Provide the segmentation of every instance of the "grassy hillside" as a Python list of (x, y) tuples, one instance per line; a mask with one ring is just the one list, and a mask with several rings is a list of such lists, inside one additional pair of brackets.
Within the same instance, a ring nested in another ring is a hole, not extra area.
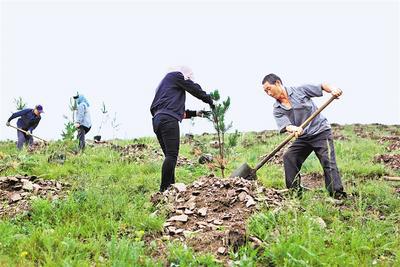
[[(247, 266), (400, 266), (400, 182), (385, 181), (383, 176), (400, 176), (400, 164), (396, 155), (400, 155), (400, 127), (380, 125), (335, 125), (334, 130), (338, 166), (349, 198), (343, 201), (337, 201), (329, 197), (323, 187), (322, 169), (315, 155), (311, 155), (302, 168), (304, 184), (312, 188), (301, 199), (288, 193), (277, 207), (260, 205), (247, 221), (242, 221), (246, 226), (248, 238), (255, 237), (261, 242), (256, 246), (248, 240), (238, 249), (229, 248), (224, 254), (206, 248), (202, 251), (192, 247), (186, 240), (167, 237), (163, 226), (168, 216), (168, 208), (151, 203), (151, 196), (159, 189), (162, 158), (156, 138), (144, 138), (89, 146), (84, 154), (78, 155), (74, 152), (76, 143), (55, 142), (47, 146), (39, 146), (33, 151), (17, 151), (13, 142), (0, 142), (0, 176), (27, 175), (60, 182), (63, 186), (55, 197), (30, 197), (27, 205), (12, 213), (4, 211), (12, 205), (18, 205), (18, 201), (13, 202), (0, 181), (0, 204), (4, 212), (0, 216), (0, 266), (218, 266), (230, 265)], [(189, 185), (202, 177), (213, 174), (220, 176), (219, 170), (212, 164), (198, 164), (198, 158), (201, 153), (217, 154), (217, 150), (209, 145), (216, 138), (212, 135), (195, 136), (193, 141), (182, 137), (179, 165), (176, 170), (177, 182)], [(252, 166), (256, 165), (261, 156), (271, 151), (285, 137), (274, 132), (242, 133), (237, 144), (230, 154), (226, 173), (230, 173), (242, 163), (247, 162)], [(278, 157), (258, 171), (258, 182), (266, 188), (285, 189), (283, 167)], [(379, 161), (379, 155), (387, 155), (383, 161)], [(222, 227), (214, 231), (224, 231)]]

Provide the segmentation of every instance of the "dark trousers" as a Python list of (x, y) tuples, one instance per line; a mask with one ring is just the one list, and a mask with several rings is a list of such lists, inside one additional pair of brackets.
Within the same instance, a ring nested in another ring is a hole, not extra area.
[(33, 137), (22, 132), (18, 130), (17, 131), (17, 135), (18, 139), (17, 143), (17, 147), (19, 150), (22, 149), (24, 144), (26, 144), (30, 146), (33, 144)]
[(77, 139), (79, 140), (79, 148), (80, 150), (84, 150), (85, 146), (85, 135), (90, 131), (91, 127), (89, 127), (89, 128), (82, 125), (80, 125), (80, 127), (78, 129)]
[(160, 191), (162, 192), (166, 190), (170, 185), (175, 183), (175, 168), (177, 161), (179, 151), (180, 137), (180, 132), (179, 127), (178, 120), (168, 115), (164, 114), (157, 114), (153, 119), (153, 129), (156, 135), (165, 157), (162, 168), (161, 182)]
[(331, 193), (343, 191), (343, 187), (337, 166), (336, 161), (332, 134), (330, 129), (321, 133), (306, 139), (297, 139), (288, 149), (283, 157), (285, 173), (286, 183), (287, 188), (300, 188), (301, 177), (300, 176), (300, 170), (303, 163), (313, 150), (318, 158), (324, 170), (325, 182), (326, 189)]

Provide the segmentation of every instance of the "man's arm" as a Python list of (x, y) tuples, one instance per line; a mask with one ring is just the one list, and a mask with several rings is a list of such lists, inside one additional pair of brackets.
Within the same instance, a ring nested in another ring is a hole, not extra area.
[(76, 124), (82, 124), (84, 119), (85, 109), (87, 107), (83, 104), (79, 104), (81, 105), (78, 105), (77, 109), (76, 120)]
[(24, 115), (30, 112), (32, 110), (30, 109), (25, 109), (23, 110), (12, 114), (10, 118), (9, 118), (7, 122), (9, 123), (12, 120), (16, 118)]
[(29, 129), (29, 132), (32, 133), (33, 131), (34, 130), (35, 130), (39, 123), (41, 119), (40, 117), (37, 122)]
[(200, 85), (195, 83), (189, 79), (185, 81), (183, 74), (179, 73), (178, 72), (177, 81), (178, 85), (184, 89), (186, 91), (195, 97), (210, 105), (213, 105), (213, 102), (210, 95), (209, 95), (204, 91), (202, 89)]
[(343, 92), (342, 91), (342, 90), (335, 86), (333, 86), (325, 83), (321, 85), (322, 90), (323, 90), (328, 93), (332, 94), (333, 96), (337, 97), (341, 96)]

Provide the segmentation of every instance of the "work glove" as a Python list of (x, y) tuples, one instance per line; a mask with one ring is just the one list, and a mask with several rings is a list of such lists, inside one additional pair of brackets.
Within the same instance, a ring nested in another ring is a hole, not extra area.
[(74, 124), (76, 128), (79, 128), (80, 126), (80, 124), (78, 123), (76, 123)]
[(184, 114), (184, 119), (189, 119), (193, 117), (196, 117), (197, 116), (197, 112), (196, 111), (186, 110)]
[(33, 135), (32, 134), (32, 132), (28, 131), (26, 131), (26, 135), (29, 136)]
[(7, 121), (6, 124), (7, 128), (8, 127), (11, 125), (9, 121)]

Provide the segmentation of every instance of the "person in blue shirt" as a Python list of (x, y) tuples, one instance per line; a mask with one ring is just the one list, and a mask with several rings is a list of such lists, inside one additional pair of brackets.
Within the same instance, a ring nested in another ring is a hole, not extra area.
[(7, 127), (11, 125), (10, 122), (14, 119), (19, 117), (17, 123), (17, 127), (27, 132), (27, 133), (17, 130), (17, 138), (18, 136), (17, 147), (18, 149), (22, 149), (24, 144), (32, 146), (33, 142), (33, 139), (31, 135), (38, 125), (41, 119), (41, 113), (43, 113), (43, 108), (41, 105), (37, 105), (34, 109), (25, 109), (15, 113), (13, 113), (6, 123)]
[(210, 95), (203, 91), (199, 84), (192, 82), (193, 74), (190, 68), (186, 67), (179, 67), (166, 74), (156, 90), (155, 96), (150, 108), (150, 111), (153, 117), (152, 121), (153, 125), (153, 129), (156, 135), (165, 157), (162, 168), (160, 191), (162, 192), (168, 189), (170, 185), (175, 183), (175, 168), (179, 151), (180, 135), (179, 126), (178, 122), (185, 118), (190, 118), (196, 116), (205, 116), (204, 112), (200, 112), (185, 110), (186, 92), (208, 104), (214, 109), (213, 102)]
[(295, 87), (284, 87), (281, 78), (272, 73), (265, 76), (262, 82), (263, 88), (265, 92), (276, 100), (273, 109), (273, 115), (278, 126), (278, 130), (282, 133), (286, 132), (295, 134), (296, 139), (283, 156), (286, 184), (287, 188), (292, 188), (302, 192), (300, 170), (303, 163), (310, 154), (314, 151), (320, 162), (324, 171), (326, 189), (329, 191), (330, 195), (336, 198), (345, 198), (347, 195), (344, 191), (341, 179), (336, 162), (336, 159), (331, 128), (326, 118), (322, 114), (317, 115), (309, 125), (303, 129), (299, 126), (316, 111), (317, 107), (311, 98), (316, 97), (321, 97), (324, 91), (331, 94), (337, 98), (342, 95), (342, 90), (334, 86), (328, 84), (310, 85), (306, 85)]
[(73, 97), (76, 101), (77, 105), (77, 109), (75, 125), (78, 131), (77, 139), (79, 140), (79, 148), (82, 152), (85, 148), (85, 136), (90, 130), (92, 125), (91, 123), (91, 119), (89, 109), (89, 103), (86, 98), (82, 95), (77, 95)]

